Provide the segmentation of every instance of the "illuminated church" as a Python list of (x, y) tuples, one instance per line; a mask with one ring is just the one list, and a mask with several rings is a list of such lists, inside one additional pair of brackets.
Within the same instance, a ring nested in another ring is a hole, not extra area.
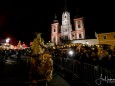
[(61, 43), (61, 39), (66, 40), (72, 40), (81, 39), (85, 39), (85, 35), (84, 22), (84, 18), (82, 17), (75, 18), (73, 19), (74, 25), (72, 29), (72, 26), (70, 16), (70, 11), (69, 13), (67, 9), (66, 8), (62, 14), (62, 16), (61, 25), (57, 19), (57, 17), (55, 14), (55, 19), (54, 19), (52, 24), (51, 25), (51, 42), (55, 44), (56, 45), (62, 44)]

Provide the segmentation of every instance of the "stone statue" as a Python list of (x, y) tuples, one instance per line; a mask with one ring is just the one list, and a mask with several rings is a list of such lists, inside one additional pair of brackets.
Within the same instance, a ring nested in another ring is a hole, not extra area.
[(33, 43), (31, 47), (32, 49), (32, 55), (34, 55), (43, 54), (45, 50), (45, 48), (48, 48), (44, 45), (44, 41), (42, 37), (41, 39), (41, 34), (43, 33), (35, 33), (36, 35), (36, 37), (33, 41)]
[(41, 38), (41, 33), (35, 33), (37, 37), (34, 39), (31, 47), (32, 51), (31, 59), (29, 60), (30, 62), (30, 69), (29, 73), (30, 75), (30, 79), (34, 85), (31, 86), (36, 86), (40, 85), (41, 86), (41, 84), (45, 84), (45, 86), (47, 85), (45, 83), (51, 80), (52, 80), (53, 66), (53, 62), (52, 57), (46, 46), (45, 46), (43, 38)]

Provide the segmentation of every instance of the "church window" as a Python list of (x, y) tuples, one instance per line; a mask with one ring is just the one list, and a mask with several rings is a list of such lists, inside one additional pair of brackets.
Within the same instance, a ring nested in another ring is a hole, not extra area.
[(74, 34), (72, 34), (72, 37), (74, 37)]
[(65, 17), (66, 19), (66, 16)]
[(78, 28), (81, 28), (80, 21), (78, 21)]
[(115, 35), (113, 35), (114, 40), (115, 39)]
[(54, 31), (55, 32), (56, 32), (55, 28)]
[(81, 35), (82, 34), (79, 34), (79, 38), (82, 38)]
[(103, 39), (106, 39), (107, 37), (108, 36), (103, 36)]

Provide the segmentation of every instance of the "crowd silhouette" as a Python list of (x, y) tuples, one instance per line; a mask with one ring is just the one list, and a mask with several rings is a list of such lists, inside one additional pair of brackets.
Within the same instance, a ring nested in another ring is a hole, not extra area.
[[(67, 58), (73, 59), (83, 63), (89, 63), (87, 64), (97, 65), (104, 68), (115, 70), (115, 50), (110, 48), (110, 46), (95, 46), (97, 45), (90, 46), (86, 45), (83, 45), (79, 46), (74, 46), (67, 48), (68, 47), (61, 49), (55, 49), (52, 54), (53, 54), (54, 57)], [(73, 50), (74, 52), (72, 56), (69, 55), (68, 52), (69, 49)]]

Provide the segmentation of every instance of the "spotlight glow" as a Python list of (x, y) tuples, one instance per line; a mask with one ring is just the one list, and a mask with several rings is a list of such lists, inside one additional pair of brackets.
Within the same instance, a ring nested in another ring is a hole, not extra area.
[(6, 43), (9, 43), (10, 39), (11, 38), (7, 38), (6, 41)]
[(75, 53), (71, 50), (67, 53), (69, 53), (69, 55), (73, 55)]

